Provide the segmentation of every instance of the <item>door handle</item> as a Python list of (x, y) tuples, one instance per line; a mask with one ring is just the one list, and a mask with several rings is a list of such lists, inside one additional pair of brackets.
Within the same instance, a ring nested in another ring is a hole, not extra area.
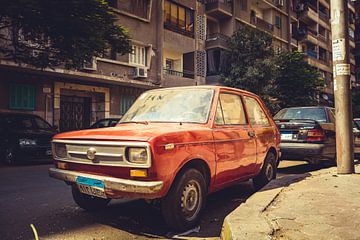
[(255, 137), (255, 132), (253, 131), (249, 131), (248, 134), (249, 137)]

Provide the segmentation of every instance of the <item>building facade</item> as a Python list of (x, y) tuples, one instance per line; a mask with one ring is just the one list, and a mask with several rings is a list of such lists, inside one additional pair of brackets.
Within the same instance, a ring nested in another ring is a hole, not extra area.
[[(275, 51), (288, 51), (297, 49), (303, 52), (307, 61), (321, 71), (324, 81), (323, 92), (325, 103), (332, 104), (331, 99), (333, 99), (330, 12), (330, 0), (131, 0), (108, 0), (117, 16), (117, 22), (129, 30), (133, 50), (131, 54), (120, 55), (110, 49), (106, 55), (96, 58), (91, 62), (84, 64), (83, 69), (69, 70), (60, 68), (39, 70), (24, 64), (19, 65), (0, 57), (0, 111), (27, 112), (37, 114), (64, 131), (84, 128), (99, 119), (107, 117), (121, 117), (140, 93), (148, 89), (163, 87), (208, 84), (220, 84), (219, 73), (225, 63), (224, 52), (227, 48), (227, 41), (240, 25), (247, 25), (270, 33), (273, 37), (273, 44)], [(359, 63), (359, 47), (355, 51), (355, 39), (359, 40), (359, 30), (355, 30), (355, 4), (349, 1), (349, 27), (352, 81), (355, 81), (355, 54)]]
[(359, 86), (360, 86), (360, 1), (356, 1), (354, 2), (355, 8), (355, 45), (356, 45), (354, 54), (355, 56), (356, 67), (355, 71), (356, 75), (356, 85)]

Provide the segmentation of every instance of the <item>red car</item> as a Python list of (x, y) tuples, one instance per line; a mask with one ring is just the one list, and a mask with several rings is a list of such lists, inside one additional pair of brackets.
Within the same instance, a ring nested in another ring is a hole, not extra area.
[(183, 230), (196, 225), (208, 194), (252, 177), (255, 188), (260, 188), (276, 177), (276, 166), (280, 154), (279, 150), (280, 136), (272, 117), (259, 97), (249, 92), (231, 88), (216, 86), (196, 86), (151, 90), (142, 94), (123, 117), (116, 127), (88, 130), (58, 134), (52, 139), (55, 168), (48, 169), (50, 176), (64, 181), (71, 186), (74, 200), (81, 207), (89, 211), (105, 207), (112, 198), (141, 198), (149, 200), (160, 200), (162, 213), (169, 226), (177, 230)]

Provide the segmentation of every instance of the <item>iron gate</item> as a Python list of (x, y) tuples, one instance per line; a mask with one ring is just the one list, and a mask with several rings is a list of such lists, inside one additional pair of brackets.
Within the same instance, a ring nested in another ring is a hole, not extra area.
[(69, 131), (83, 129), (89, 126), (90, 124), (91, 102), (91, 98), (89, 97), (64, 96), (63, 96), (63, 94), (60, 98), (60, 131), (64, 132), (65, 131)]

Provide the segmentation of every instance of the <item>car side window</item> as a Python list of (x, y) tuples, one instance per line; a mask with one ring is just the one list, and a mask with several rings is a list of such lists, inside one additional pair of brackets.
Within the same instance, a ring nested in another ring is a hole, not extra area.
[(221, 93), (220, 96), (215, 119), (216, 124), (221, 125), (240, 125), (245, 124), (247, 123), (243, 106), (241, 98), (239, 95), (225, 93)]
[(251, 97), (244, 96), (244, 99), (248, 114), (249, 120), (251, 125), (262, 125), (269, 126), (270, 124), (268, 119), (264, 111), (260, 105), (257, 101), (257, 100)]

